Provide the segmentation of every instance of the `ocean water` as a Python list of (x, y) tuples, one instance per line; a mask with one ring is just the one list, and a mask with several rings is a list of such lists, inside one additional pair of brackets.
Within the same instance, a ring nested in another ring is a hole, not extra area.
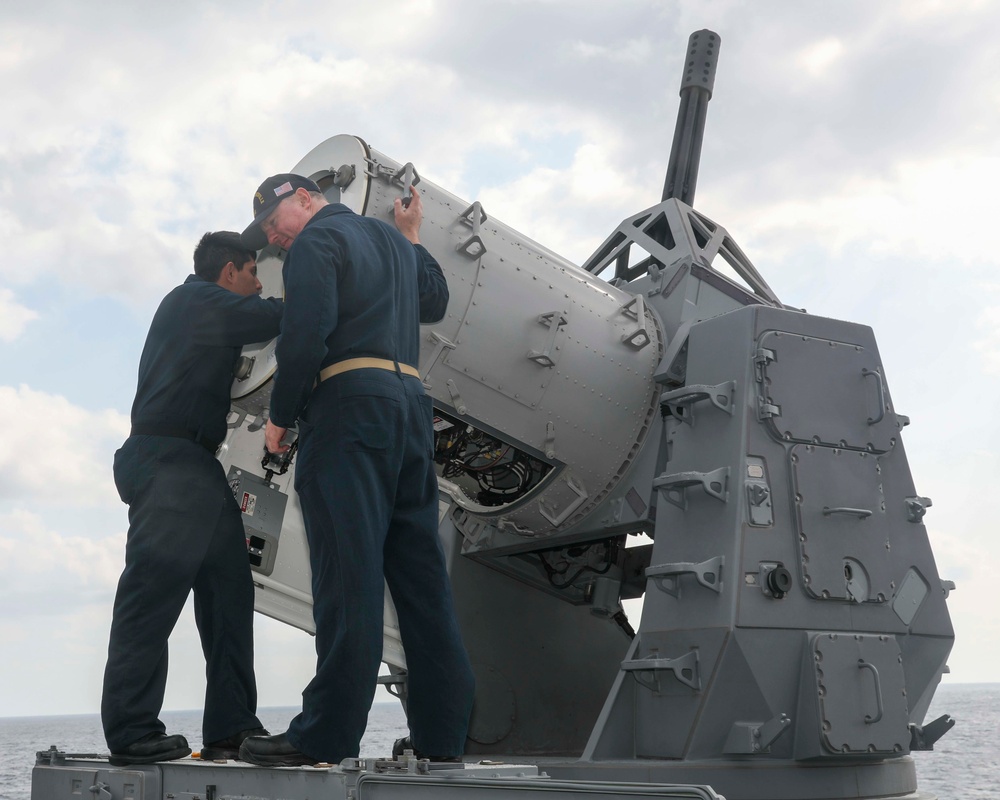
[[(927, 716), (928, 722), (945, 713), (956, 719), (956, 726), (936, 744), (933, 752), (914, 753), (920, 790), (938, 795), (939, 800), (997, 800), (1000, 796), (1000, 762), (996, 755), (996, 743), (1000, 738), (1000, 684), (956, 684), (939, 687)], [(30, 796), (30, 778), (36, 752), (55, 744), (66, 753), (107, 753), (98, 715), (65, 716), (0, 718), (0, 800), (27, 800)], [(361, 745), (361, 756), (368, 757), (389, 755), (393, 740), (406, 733), (405, 717), (397, 701), (375, 703), (370, 712), (367, 731)], [(200, 711), (163, 712), (162, 718), (169, 732), (184, 734), (196, 751), (201, 746)], [(284, 730), (298, 708), (266, 708), (258, 712), (262, 722), (273, 734)]]
[(942, 685), (937, 690), (925, 720), (926, 724), (946, 713), (957, 721), (955, 726), (936, 743), (933, 751), (913, 754), (917, 767), (918, 785), (921, 790), (934, 793), (942, 800), (997, 800), (1000, 796), (1000, 760), (997, 756), (997, 743), (1000, 739), (1000, 683)]

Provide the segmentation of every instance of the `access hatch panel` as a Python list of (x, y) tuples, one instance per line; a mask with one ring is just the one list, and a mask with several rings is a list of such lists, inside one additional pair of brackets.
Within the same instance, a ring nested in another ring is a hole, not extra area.
[(796, 445), (790, 452), (791, 470), (794, 485), (803, 582), (807, 592), (816, 599), (881, 603), (893, 596), (889, 533), (892, 527), (887, 521), (878, 457), (871, 453), (808, 445)]
[(777, 331), (767, 331), (758, 338), (757, 360), (761, 385), (759, 410), (773, 436), (784, 441), (808, 442), (828, 445), (886, 452), (892, 447), (897, 429), (877, 354), (863, 345)]
[(816, 697), (819, 704), (822, 747), (831, 755), (901, 754), (909, 749), (908, 708), (900, 651), (895, 637), (887, 635), (827, 633), (815, 636), (812, 641)]

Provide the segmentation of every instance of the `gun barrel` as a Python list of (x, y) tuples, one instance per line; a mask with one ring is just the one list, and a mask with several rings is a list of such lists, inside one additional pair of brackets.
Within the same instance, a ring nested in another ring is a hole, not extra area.
[(705, 29), (692, 33), (689, 39), (686, 61), (680, 89), (680, 103), (665, 181), (662, 199), (676, 198), (689, 205), (693, 205), (708, 104), (713, 92), (721, 38), (717, 33)]

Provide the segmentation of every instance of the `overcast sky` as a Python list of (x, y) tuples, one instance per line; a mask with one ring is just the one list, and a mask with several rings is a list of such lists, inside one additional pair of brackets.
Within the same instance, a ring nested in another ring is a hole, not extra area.
[[(162, 295), (189, 274), (193, 247), (204, 230), (244, 228), (253, 191), (264, 176), (287, 170), (318, 143), (337, 133), (352, 133), (461, 198), (481, 200), (492, 216), (580, 264), (621, 220), (659, 201), (677, 106), (682, 59), (689, 33), (707, 27), (722, 35), (721, 57), (695, 206), (728, 229), (784, 303), (874, 327), (896, 408), (913, 420), (903, 436), (918, 492), (934, 499), (926, 519), (941, 576), (958, 584), (948, 603), (957, 632), (948, 682), (1000, 681), (1000, 613), (994, 572), (1000, 564), (993, 481), (1000, 475), (1000, 253), (995, 243), (1000, 172), (1000, 4), (970, 0), (787, 0), (495, 0), (147, 2), (37, 0), (0, 9), (0, 240), (0, 416), (7, 426), (0, 453), (0, 716), (97, 712), (114, 589), (121, 570), (127, 519), (111, 480), (111, 456), (127, 434), (138, 359), (151, 315)], [(315, 664), (311, 637), (258, 616), (257, 665), (261, 706), (296, 705)], [(203, 700), (204, 667), (190, 608), (172, 637), (167, 709), (199, 708)]]

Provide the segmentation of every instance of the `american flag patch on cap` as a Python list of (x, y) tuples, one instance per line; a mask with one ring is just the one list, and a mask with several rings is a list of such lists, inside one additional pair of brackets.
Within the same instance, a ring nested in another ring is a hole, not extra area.
[(275, 196), (280, 196), (293, 190), (290, 182), (286, 181), (286, 182), (279, 186), (274, 189)]

